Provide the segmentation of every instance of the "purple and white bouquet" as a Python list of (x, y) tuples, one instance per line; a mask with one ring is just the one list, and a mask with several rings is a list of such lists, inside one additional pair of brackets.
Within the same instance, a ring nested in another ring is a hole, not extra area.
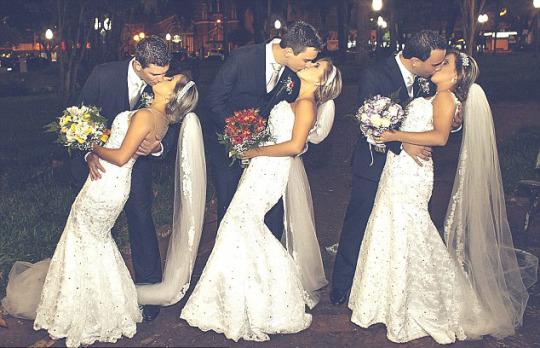
[(388, 130), (397, 129), (405, 117), (405, 113), (401, 105), (395, 102), (391, 98), (377, 95), (364, 101), (363, 105), (358, 110), (355, 115), (355, 117), (359, 122), (360, 130), (367, 139), (369, 143), (380, 148), (384, 148), (385, 144), (377, 144), (373, 138), (380, 136), (384, 131)]

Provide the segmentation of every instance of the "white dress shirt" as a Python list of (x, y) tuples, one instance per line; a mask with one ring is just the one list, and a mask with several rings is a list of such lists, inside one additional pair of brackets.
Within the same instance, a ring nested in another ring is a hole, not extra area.
[[(275, 86), (268, 85), (272, 77), (274, 70), (273, 64), (278, 64), (273, 54), (272, 49), (272, 45), (275, 44), (280, 43), (281, 39), (275, 39), (266, 44), (265, 51), (266, 51), (265, 58), (266, 65), (265, 74), (266, 80), (267, 92), (271, 91)], [(284, 66), (281, 66), (279, 73), (278, 80), (284, 70)]]
[(136, 59), (134, 57), (129, 63), (127, 78), (128, 80), (128, 94), (130, 106), (130, 109), (133, 109), (137, 103), (143, 91), (146, 86), (146, 82), (137, 75), (133, 67), (133, 63)]
[(397, 63), (401, 73), (404, 81), (410, 98), (414, 97), (413, 87), (414, 81), (416, 76), (412, 73), (405, 67), (401, 61), (402, 52), (400, 51), (395, 57)]

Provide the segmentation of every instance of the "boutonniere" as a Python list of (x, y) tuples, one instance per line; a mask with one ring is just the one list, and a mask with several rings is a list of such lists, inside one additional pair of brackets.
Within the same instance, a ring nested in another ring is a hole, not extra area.
[(417, 79), (418, 85), (422, 93), (426, 95), (430, 93), (430, 81), (426, 78), (422, 77), (418, 77)]
[(151, 103), (152, 103), (154, 98), (153, 94), (145, 92), (144, 91), (141, 95), (140, 100), (141, 98), (140, 106), (141, 104), (141, 108), (144, 108), (149, 107)]
[(288, 77), (284, 82), (285, 92), (286, 90), (287, 94), (291, 94), (293, 90), (295, 83), (294, 85), (294, 81), (290, 78), (292, 77)]

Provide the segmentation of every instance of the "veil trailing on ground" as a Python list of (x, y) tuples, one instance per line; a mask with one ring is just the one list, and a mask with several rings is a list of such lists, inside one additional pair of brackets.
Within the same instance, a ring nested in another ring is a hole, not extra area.
[[(328, 284), (325, 274), (318, 241), (316, 233), (312, 199), (308, 178), (301, 157), (292, 157), (291, 167), (286, 192), (284, 196), (285, 218), (285, 246), (295, 261), (297, 266), (304, 289), (310, 297), (310, 303), (316, 304), (320, 301), (317, 291)], [(317, 120), (308, 137), (308, 141), (317, 144), (324, 140), (329, 133), (333, 124), (335, 107), (334, 102), (331, 100), (319, 106), (317, 113)]]
[(206, 171), (203, 139), (200, 121), (194, 113), (189, 113), (183, 120), (180, 131), (176, 158), (174, 204), (172, 231), (169, 242), (162, 283), (153, 284), (137, 285), (138, 303), (144, 305), (148, 304), (165, 306), (174, 304), (181, 300), (189, 287), (192, 273), (197, 253), (203, 226), (206, 196)]
[(536, 282), (538, 261), (534, 255), (514, 248), (512, 237), (507, 218), (504, 195), (491, 110), (484, 92), (479, 85), (474, 84), (470, 89), (464, 108), (464, 130), (458, 166), (449, 207), (447, 211), (444, 229), (445, 241), (449, 251), (461, 265), (483, 306), (495, 320), (494, 327), (489, 329), (489, 334), (499, 338), (512, 335), (517, 327), (521, 325), (528, 298), (527, 288)]

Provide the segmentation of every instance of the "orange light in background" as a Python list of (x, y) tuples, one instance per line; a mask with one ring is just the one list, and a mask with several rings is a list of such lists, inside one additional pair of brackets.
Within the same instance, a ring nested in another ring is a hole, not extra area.
[(137, 33), (135, 36), (134, 34), (133, 40), (138, 42), (140, 39), (139, 35)]

